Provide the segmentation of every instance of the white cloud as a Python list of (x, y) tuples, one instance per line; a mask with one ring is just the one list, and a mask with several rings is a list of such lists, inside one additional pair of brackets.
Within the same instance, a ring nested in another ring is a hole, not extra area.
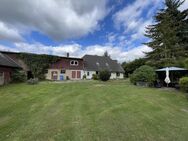
[[(136, 40), (142, 40), (146, 37), (144, 37), (145, 29), (146, 26), (152, 24), (153, 20), (153, 15), (155, 11), (156, 13), (156, 9), (160, 8), (162, 1), (163, 0), (135, 0), (134, 2), (128, 5), (114, 14), (113, 16), (113, 20), (116, 28), (119, 29), (123, 28), (124, 32), (123, 34), (124, 34), (128, 37), (126, 38), (130, 37), (130, 38), (126, 44), (126, 45), (130, 45), (132, 43)], [(147, 14), (146, 12), (147, 10)]]
[(129, 31), (136, 30), (139, 25), (139, 24), (144, 20), (140, 18), (141, 16), (141, 15), (146, 8), (151, 4), (157, 0), (136, 0), (136, 1), (123, 8), (123, 9), (114, 14), (113, 18), (116, 26), (118, 28), (122, 27), (121, 26), (125, 28), (127, 32)]
[(143, 58), (145, 55), (144, 51), (145, 52), (149, 52), (153, 50), (152, 49), (144, 45), (138, 47), (133, 49), (131, 49), (127, 51), (125, 51), (122, 47), (106, 46), (94, 45), (96, 46), (90, 46), (85, 48), (84, 53), (89, 54), (95, 55), (95, 54), (99, 55), (103, 55), (105, 51), (108, 51), (109, 55), (113, 58), (112, 59), (118, 60), (119, 62), (128, 61), (126, 62), (131, 61), (132, 61), (139, 58)]
[(20, 34), (16, 29), (12, 28), (9, 27), (2, 22), (0, 20), (0, 40), (16, 41), (20, 41), (23, 40)]
[(131, 61), (135, 59), (140, 58), (145, 56), (145, 53), (143, 52), (147, 52), (151, 51), (151, 48), (148, 47), (143, 45), (133, 49), (126, 51), (121, 47), (112, 46), (104, 45), (106, 46), (99, 45), (95, 45), (84, 47), (78, 44), (63, 45), (57, 46), (46, 46), (39, 43), (32, 44), (24, 43), (20, 43), (15, 43), (14, 45), (15, 47), (14, 48), (0, 45), (0, 50), (11, 51), (21, 52), (25, 52), (41, 54), (48, 54), (61, 56), (65, 56), (68, 51), (72, 57), (81, 57), (85, 55), (85, 54), (96, 55), (103, 55), (105, 51), (108, 51), (109, 55), (113, 58), (112, 59), (118, 60), (120, 62), (127, 61)]
[(113, 43), (116, 39), (116, 37), (117, 35), (113, 33), (109, 33), (107, 36), (108, 40), (109, 43)]
[(126, 52), (125, 52), (124, 56), (127, 58), (124, 60), (128, 61), (132, 61), (136, 59), (145, 57), (145, 53), (153, 51), (152, 50), (150, 47), (143, 45), (141, 46), (140, 46), (136, 48), (130, 50)]
[(188, 9), (188, 0), (184, 0), (186, 1), (180, 6), (180, 10), (182, 11)]
[(0, 21), (13, 26), (15, 28), (22, 31), (29, 32), (33, 30), (39, 31), (50, 37), (54, 39), (61, 40), (71, 38), (77, 38), (88, 34), (96, 30), (99, 26), (99, 21), (105, 17), (108, 12), (107, 6), (107, 0), (96, 0), (92, 1), (84, 0), (47, 0), (49, 1), (43, 0), (0, 0)]

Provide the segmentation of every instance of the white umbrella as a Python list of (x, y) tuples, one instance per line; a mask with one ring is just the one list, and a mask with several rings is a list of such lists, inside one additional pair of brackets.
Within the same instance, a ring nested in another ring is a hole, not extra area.
[(167, 87), (170, 82), (171, 82), (169, 76), (169, 68), (167, 66), (166, 71), (166, 75), (165, 82), (167, 83)]

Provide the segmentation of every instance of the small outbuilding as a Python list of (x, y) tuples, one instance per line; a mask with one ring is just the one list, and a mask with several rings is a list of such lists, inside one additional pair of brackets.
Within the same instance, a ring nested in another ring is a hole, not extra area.
[(11, 58), (4, 54), (0, 53), (0, 85), (3, 85), (9, 83), (11, 80), (11, 75), (14, 69), (19, 68), (21, 67), (16, 63)]

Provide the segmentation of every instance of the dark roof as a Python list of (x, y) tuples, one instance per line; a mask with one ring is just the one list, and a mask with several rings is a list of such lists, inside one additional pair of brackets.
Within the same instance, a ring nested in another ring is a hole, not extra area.
[(8, 56), (7, 55), (0, 52), (0, 66), (12, 67), (16, 68), (20, 68), (20, 66), (13, 60)]
[(124, 72), (124, 70), (120, 64), (115, 60), (113, 60), (109, 57), (100, 56), (94, 55), (86, 55), (83, 57), (84, 61), (84, 69), (90, 71), (98, 71), (107, 70), (111, 72)]

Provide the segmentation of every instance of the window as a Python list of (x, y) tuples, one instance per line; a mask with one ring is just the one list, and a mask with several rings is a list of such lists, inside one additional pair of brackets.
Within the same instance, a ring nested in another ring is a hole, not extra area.
[(118, 73), (117, 71), (116, 76), (119, 77), (120, 75), (119, 71)]
[(88, 71), (87, 74), (88, 77), (90, 75)]
[(100, 72), (96, 71), (96, 75), (100, 74), (98, 73)]
[(70, 60), (70, 65), (74, 66), (78, 66), (78, 64), (79, 64), (77, 60), (72, 60), (71, 62)]
[(65, 70), (61, 70), (61, 74), (65, 74), (66, 71)]

